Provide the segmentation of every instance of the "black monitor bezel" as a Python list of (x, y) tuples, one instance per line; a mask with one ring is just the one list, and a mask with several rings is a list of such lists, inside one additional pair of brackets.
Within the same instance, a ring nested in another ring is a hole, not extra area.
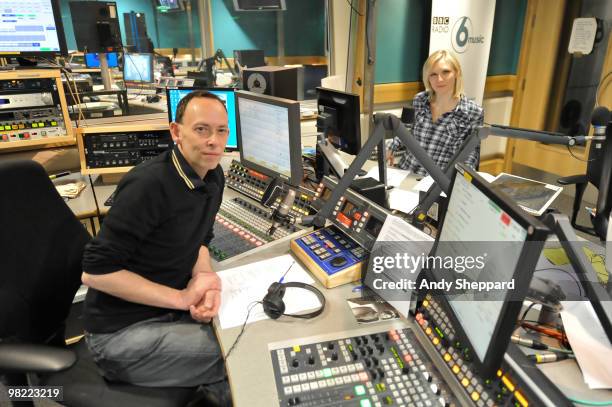
[[(457, 177), (465, 177), (513, 219), (529, 232), (527, 236), (513, 275), (515, 286), (512, 296), (525, 297), (529, 288), (534, 270), (539, 258), (546, 239), (550, 231), (543, 223), (523, 210), (506, 195), (489, 187), (489, 183), (475, 171), (461, 164), (456, 164), (449, 191), (449, 205)], [(523, 301), (509, 301), (507, 294), (497, 322), (493, 332), (493, 337), (485, 353), (485, 357), (482, 361), (475, 351), (467, 333), (463, 329), (451, 306), (446, 297), (440, 295), (435, 297), (443, 307), (451, 320), (456, 333), (463, 344), (467, 343), (471, 352), (474, 365), (478, 373), (484, 377), (492, 377), (500, 367), (512, 334), (516, 327), (516, 322), (523, 305)], [(448, 211), (446, 211), (442, 218), (436, 239), (432, 248), (431, 254), (435, 255)], [(431, 270), (427, 270), (427, 279), (438, 280)], [(530, 269), (532, 274), (528, 274)]]
[[(320, 112), (321, 100), (320, 101), (322, 93), (326, 99), (333, 99), (333, 97), (338, 97), (350, 99), (351, 109), (345, 109), (350, 110), (349, 114), (357, 119), (351, 122), (356, 128), (352, 129), (356, 134), (357, 138), (356, 142), (349, 144), (347, 148), (333, 144), (342, 151), (348, 154), (357, 155), (361, 148), (361, 124), (360, 101), (359, 94), (350, 93), (322, 87), (316, 87), (317, 103), (317, 111)], [(349, 122), (343, 118), (343, 123)], [(340, 105), (335, 102), (335, 106)]]
[[(303, 169), (301, 155), (301, 134), (300, 111), (300, 103), (294, 100), (276, 97), (247, 91), (240, 90), (236, 91), (237, 127), (238, 145), (241, 146), (240, 151), (240, 159), (242, 164), (246, 166), (271, 177), (275, 177), (296, 187), (301, 185), (303, 176)], [(241, 123), (240, 120), (240, 106), (239, 102), (240, 98), (243, 98), (286, 108), (288, 109), (289, 123), (289, 132), (290, 138), (289, 142), (290, 158), (290, 178), (286, 176), (268, 168), (244, 158)]]
[[(187, 90), (191, 92), (196, 90), (217, 91), (233, 91), (235, 95), (237, 88), (231, 88), (209, 87), (204, 88), (198, 87), (180, 87), (166, 87), (166, 97), (168, 118), (169, 124), (173, 121), (171, 108), (170, 103), (170, 90)], [(226, 145), (225, 151), (234, 151), (239, 150), (240, 142), (237, 133), (236, 136), (236, 147), (227, 147)], [(237, 105), (236, 98), (234, 102), (235, 104), (236, 126), (238, 128), (238, 122)], [(239, 131), (236, 127), (235, 132)]]
[(280, 7), (258, 8), (257, 7), (251, 8), (242, 8), (239, 3), (239, 0), (233, 0), (234, 8), (235, 12), (243, 12), (248, 11), (246, 12), (261, 11), (284, 11), (287, 9), (286, 4), (286, 0), (278, 0), (280, 4)]
[[(124, 52), (123, 57), (123, 77), (124, 83), (144, 84), (149, 83), (155, 83), (154, 66), (154, 61), (155, 55), (152, 53), (136, 53)], [(126, 67), (130, 62), (131, 55), (146, 55), (150, 57), (150, 64), (151, 80), (134, 80), (125, 78)]]
[(60, 0), (49, 0), (51, 4), (60, 50), (58, 51), (4, 51), (0, 50), (0, 57), (4, 58), (13, 57), (44, 57), (67, 56), (68, 54), (63, 22), (61, 16)]

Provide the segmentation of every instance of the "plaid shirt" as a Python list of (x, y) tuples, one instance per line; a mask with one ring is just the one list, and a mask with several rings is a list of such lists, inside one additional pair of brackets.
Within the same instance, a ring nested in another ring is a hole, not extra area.
[[(435, 124), (432, 120), (432, 113), (429, 98), (426, 92), (419, 92), (413, 100), (413, 106), (415, 110), (415, 122), (413, 128), (413, 135), (437, 165), (444, 170), (453, 156), (458, 150), (467, 137), (478, 126), (482, 126), (484, 119), (484, 112), (482, 108), (462, 95), (455, 109), (442, 115)], [(410, 152), (406, 151), (401, 158), (398, 166), (415, 174), (426, 175), (426, 170)], [(479, 163), (480, 145), (469, 155), (465, 162), (469, 166), (476, 169)], [(395, 151), (403, 144), (396, 136), (391, 145), (391, 149)]]

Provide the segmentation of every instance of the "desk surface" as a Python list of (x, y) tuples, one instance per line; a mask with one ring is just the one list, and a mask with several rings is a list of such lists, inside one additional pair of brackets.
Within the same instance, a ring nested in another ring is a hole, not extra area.
[(70, 175), (53, 180), (54, 185), (60, 185), (72, 182), (83, 181), (86, 186), (76, 198), (66, 200), (66, 202), (75, 215), (79, 218), (97, 217), (97, 212), (96, 203), (90, 182), (88, 177), (83, 175), (80, 173), (72, 173)]
[[(320, 316), (308, 321), (284, 318), (275, 321), (266, 320), (248, 324), (240, 341), (233, 351), (226, 363), (233, 399), (235, 406), (273, 406), (278, 405), (275, 382), (270, 349), (310, 343), (321, 341), (387, 331), (393, 329), (415, 326), (412, 320), (398, 320), (368, 325), (358, 325), (350, 310), (345, 299), (360, 296), (352, 290), (356, 283), (344, 285), (333, 289), (325, 289), (318, 282), (314, 283), (326, 296), (326, 308)], [(590, 390), (584, 383), (580, 369), (574, 360), (567, 360), (557, 363), (537, 365), (549, 379), (553, 381), (566, 396), (587, 400), (600, 401), (612, 400), (612, 390)], [(288, 253), (288, 245), (280, 245), (273, 248), (266, 248), (229, 266), (220, 266), (218, 271)], [(240, 327), (223, 330), (219, 328), (219, 320), (215, 319), (216, 330), (223, 354), (227, 353), (240, 331)]]

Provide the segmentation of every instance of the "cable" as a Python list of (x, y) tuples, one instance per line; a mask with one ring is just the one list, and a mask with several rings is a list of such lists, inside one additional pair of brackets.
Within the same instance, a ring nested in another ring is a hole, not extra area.
[(362, 16), (364, 15), (360, 13), (358, 9), (354, 8), (353, 4), (353, 0), (346, 0), (349, 5), (349, 6), (352, 10), (353, 11), (360, 16), (364, 17)]
[(535, 302), (531, 302), (531, 303), (527, 308), (522, 315), (519, 320), (519, 323), (525, 320), (525, 318), (527, 314), (530, 310), (536, 303)]
[(244, 322), (241, 328), (241, 330), (237, 337), (225, 356), (225, 360), (227, 360), (231, 354), (233, 350), (238, 343), (245, 330), (247, 322), (251, 312), (255, 305), (260, 304), (262, 304), (262, 301), (255, 301), (251, 303), (250, 303), (248, 307), (248, 311)]
[(570, 397), (567, 397), (568, 400), (574, 403), (583, 405), (592, 406), (612, 406), (612, 400), (610, 401), (591, 401), (578, 399)]
[(600, 106), (599, 99), (599, 93), (602, 86), (606, 81), (606, 79), (612, 75), (612, 71), (609, 71), (602, 79), (598, 84), (596, 90), (595, 96), (596, 100), (596, 102), (595, 107)]
[(584, 162), (591, 162), (596, 160), (594, 159), (589, 159), (585, 160), (575, 155), (574, 154), (571, 149), (569, 145), (566, 145), (566, 147), (571, 156), (575, 159)]
[[(569, 275), (576, 283), (579, 291), (579, 295), (582, 297), (586, 296), (582, 293), (582, 288), (580, 282), (575, 275), (568, 271), (560, 268), (556, 268), (552, 267), (554, 268), (548, 268), (536, 269), (535, 272), (542, 271), (552, 270), (559, 271), (563, 272)], [(524, 317), (520, 319), (524, 319)]]

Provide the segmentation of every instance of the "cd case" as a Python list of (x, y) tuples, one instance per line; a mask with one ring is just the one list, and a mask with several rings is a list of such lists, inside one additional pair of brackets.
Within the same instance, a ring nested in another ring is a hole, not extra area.
[(562, 191), (562, 187), (533, 180), (505, 173), (500, 173), (491, 183), (493, 188), (504, 193), (510, 197), (522, 208), (530, 214), (538, 216), (542, 215)]

